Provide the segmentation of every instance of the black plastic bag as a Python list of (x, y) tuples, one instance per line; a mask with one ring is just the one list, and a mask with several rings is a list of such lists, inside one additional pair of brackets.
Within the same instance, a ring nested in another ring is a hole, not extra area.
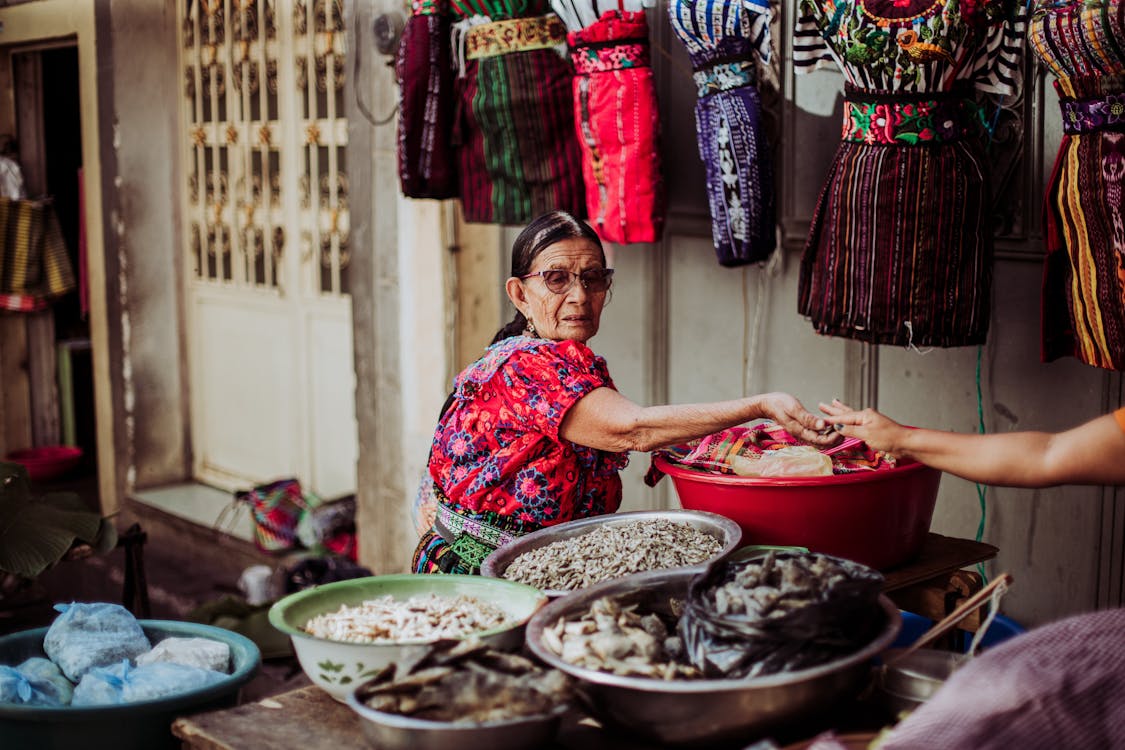
[[(812, 667), (858, 651), (872, 640), (886, 622), (878, 600), (884, 576), (872, 569), (848, 560), (823, 555), (769, 551), (765, 555), (748, 559), (738, 556), (717, 562), (691, 581), (679, 627), (690, 662), (709, 678), (732, 678), (755, 677)], [(732, 592), (747, 592), (747, 596), (732, 596)]]

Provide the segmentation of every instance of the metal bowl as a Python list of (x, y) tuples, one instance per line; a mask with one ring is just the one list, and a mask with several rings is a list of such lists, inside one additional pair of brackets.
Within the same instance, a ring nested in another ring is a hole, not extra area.
[(883, 665), (877, 673), (877, 694), (885, 706), (894, 714), (915, 709), (934, 695), (958, 667), (969, 659), (967, 655), (948, 651), (921, 648), (894, 662), (893, 659), (906, 649), (889, 649), (883, 655), (884, 661), (893, 663)]
[(559, 705), (552, 713), (522, 717), (501, 721), (474, 723), (429, 721), (371, 709), (356, 698), (356, 691), (347, 695), (346, 704), (359, 716), (361, 729), (371, 746), (380, 750), (447, 750), (452, 747), (461, 750), (527, 750), (549, 746), (559, 727), (562, 715), (569, 709), (566, 705)]
[(578, 667), (562, 660), (542, 643), (543, 632), (561, 619), (583, 613), (600, 597), (611, 596), (625, 605), (636, 603), (654, 611), (667, 611), (670, 598), (684, 599), (691, 579), (699, 571), (680, 569), (636, 574), (606, 582), (551, 602), (532, 617), (527, 628), (527, 646), (542, 661), (574, 677), (590, 711), (602, 722), (655, 741), (672, 744), (709, 743), (735, 739), (747, 740), (762, 736), (766, 731), (825, 710), (834, 702), (856, 695), (870, 679), (870, 661), (893, 642), (902, 624), (898, 609), (885, 595), (878, 598), (887, 620), (882, 630), (866, 647), (848, 656), (809, 669), (746, 679), (716, 679), (673, 681), (615, 675)]
[[(503, 578), (506, 570), (517, 557), (530, 551), (558, 541), (579, 537), (605, 525), (617, 525), (641, 521), (664, 519), (688, 525), (714, 537), (723, 545), (719, 553), (713, 557), (694, 565), (670, 568), (664, 570), (687, 570), (698, 572), (714, 561), (726, 557), (739, 547), (743, 535), (737, 523), (724, 516), (710, 512), (686, 510), (663, 510), (659, 511), (638, 511), (610, 514), (577, 520), (542, 529), (520, 537), (497, 549), (484, 560), (481, 566), (481, 574), (486, 577)], [(573, 590), (540, 588), (551, 600), (570, 594)]]

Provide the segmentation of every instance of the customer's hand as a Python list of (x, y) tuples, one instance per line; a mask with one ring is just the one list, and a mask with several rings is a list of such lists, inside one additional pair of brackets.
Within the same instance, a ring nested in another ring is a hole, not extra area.
[(807, 443), (822, 446), (830, 445), (838, 440), (838, 436), (827, 429), (828, 425), (825, 420), (810, 412), (792, 395), (782, 392), (775, 392), (761, 395), (757, 397), (763, 417), (770, 419), (778, 424), (795, 437)]
[(831, 404), (819, 403), (820, 410), (829, 416), (838, 432), (848, 437), (859, 437), (871, 448), (893, 454), (901, 451), (902, 439), (909, 429), (871, 408), (857, 411), (836, 399)]

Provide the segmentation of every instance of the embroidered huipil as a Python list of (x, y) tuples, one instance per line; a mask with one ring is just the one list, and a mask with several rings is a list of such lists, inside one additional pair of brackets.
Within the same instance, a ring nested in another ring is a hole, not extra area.
[(984, 133), (972, 94), (976, 90), (1003, 95), (1014, 93), (1019, 84), (1025, 8), (1007, 0), (801, 0), (793, 54), (797, 72), (808, 72), (824, 64), (841, 69), (845, 80), (844, 119), (841, 142), (820, 197), (803, 255), (799, 285), (799, 309), (820, 333), (884, 344), (948, 347), (983, 343), (987, 335), (992, 273), (992, 236), (988, 165), (984, 156)]
[(420, 540), (414, 563), (415, 572), (432, 572), (444, 556), (443, 572), (471, 572), (476, 559), (462, 569), (461, 554), (460, 540), (440, 536), (468, 537), (466, 549), (480, 542), (493, 548), (506, 539), (547, 526), (616, 511), (622, 498), (619, 471), (627, 465), (627, 453), (609, 453), (566, 441), (558, 433), (567, 411), (584, 396), (599, 387), (614, 387), (604, 360), (579, 341), (552, 341), (515, 336), (491, 346), (485, 356), (464, 370), (454, 382), (454, 403), (437, 424), (428, 467), (439, 497), (436, 529)]
[(399, 114), (397, 128), (397, 155), (401, 188), (404, 195), (413, 198), (448, 198), (457, 196), (456, 161), (451, 142), (454, 98), (453, 84), (454, 72), (450, 48), (451, 25), (447, 0), (412, 0), (412, 14), (404, 29), (396, 63), (396, 74), (399, 86)]
[(1064, 134), (1044, 202), (1044, 232), (1047, 255), (1044, 272), (1042, 356), (1045, 362), (1071, 355), (1090, 365), (1117, 370), (1125, 369), (1125, 136), (1125, 5), (1107, 0), (1086, 0), (1075, 2), (1039, 2), (1032, 16), (1028, 32), (1029, 45), (1054, 77), (1062, 111)]
[(455, 18), (452, 43), (459, 70), (453, 140), (459, 155), (460, 196), (466, 221), (522, 225), (547, 210), (562, 209), (582, 218), (585, 214), (581, 159), (573, 118), (572, 67), (565, 55), (566, 29), (557, 16), (547, 13), (547, 0), (529, 0), (516, 3), (451, 0)]
[(568, 40), (575, 69), (574, 88), (574, 116), (581, 150), (588, 220), (603, 240), (617, 243), (654, 242), (660, 238), (663, 226), (665, 203), (659, 156), (659, 123), (649, 48), (648, 27), (645, 12), (612, 10), (582, 29), (569, 29)]
[(686, 48), (693, 67), (698, 96), (695, 111), (699, 153), (704, 164), (714, 246), (721, 266), (736, 266), (766, 260), (776, 245), (776, 205), (771, 151), (761, 132), (761, 105), (756, 83), (756, 57), (767, 63), (770, 57), (769, 8), (767, 0), (738, 0), (729, 3), (716, 0), (674, 0), (668, 5), (672, 28)]

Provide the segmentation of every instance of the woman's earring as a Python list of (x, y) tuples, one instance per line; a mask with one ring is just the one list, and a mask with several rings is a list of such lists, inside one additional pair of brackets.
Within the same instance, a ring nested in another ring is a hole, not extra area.
[(526, 326), (524, 332), (528, 336), (532, 338), (538, 338), (538, 333), (532, 321), (528, 318), (526, 322)]

